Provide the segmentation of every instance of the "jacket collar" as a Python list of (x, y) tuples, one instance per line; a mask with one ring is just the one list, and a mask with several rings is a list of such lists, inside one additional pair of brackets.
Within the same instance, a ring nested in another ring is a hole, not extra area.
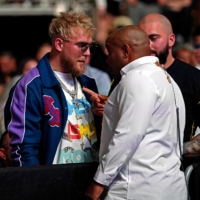
[(59, 83), (56, 78), (54, 74), (50, 64), (49, 61), (48, 56), (49, 58), (49, 53), (47, 53), (39, 62), (37, 67), (38, 67), (39, 72), (41, 76), (41, 80), (44, 86), (47, 87), (52, 87), (58, 84), (59, 84)]

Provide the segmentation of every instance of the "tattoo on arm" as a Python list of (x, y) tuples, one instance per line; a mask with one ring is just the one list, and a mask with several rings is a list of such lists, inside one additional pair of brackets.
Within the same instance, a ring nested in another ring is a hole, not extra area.
[(194, 139), (188, 142), (185, 142), (183, 145), (183, 154), (187, 156), (187, 154), (192, 154), (189, 156), (200, 156), (200, 135), (197, 135)]

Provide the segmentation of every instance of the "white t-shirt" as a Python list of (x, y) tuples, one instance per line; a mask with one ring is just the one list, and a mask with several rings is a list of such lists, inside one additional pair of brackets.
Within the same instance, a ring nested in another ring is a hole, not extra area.
[(72, 98), (67, 91), (63, 89), (66, 99), (68, 107), (68, 119), (64, 130), (63, 135), (57, 149), (54, 159), (53, 164), (79, 163), (97, 161), (98, 153), (95, 148), (95, 144), (97, 141), (96, 132), (93, 115), (91, 111), (91, 104), (87, 101), (79, 83), (75, 77), (75, 80), (69, 72), (69, 74), (57, 72), (55, 72), (56, 75), (62, 82), (67, 88), (67, 89), (71, 91), (75, 89), (74, 81), (76, 82), (78, 90), (75, 99)]

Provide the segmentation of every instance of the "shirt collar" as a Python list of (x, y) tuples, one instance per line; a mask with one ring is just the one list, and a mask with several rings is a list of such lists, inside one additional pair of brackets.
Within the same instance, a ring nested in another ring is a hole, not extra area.
[(154, 65), (157, 62), (159, 62), (158, 58), (154, 56), (144, 56), (146, 57), (142, 57), (135, 60), (131, 62), (121, 69), (120, 73), (122, 76), (130, 71), (134, 68), (138, 67), (140, 65), (153, 63)]

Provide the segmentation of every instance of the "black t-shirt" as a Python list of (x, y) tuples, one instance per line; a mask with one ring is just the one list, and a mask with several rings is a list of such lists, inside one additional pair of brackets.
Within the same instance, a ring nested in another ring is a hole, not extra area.
[(177, 59), (175, 59), (175, 60), (171, 66), (167, 69), (167, 71), (178, 85), (182, 93), (184, 99), (186, 110), (186, 123), (184, 133), (184, 142), (190, 141), (192, 139), (195, 132), (197, 126), (199, 126), (200, 128), (200, 70), (199, 70), (192, 66)]

